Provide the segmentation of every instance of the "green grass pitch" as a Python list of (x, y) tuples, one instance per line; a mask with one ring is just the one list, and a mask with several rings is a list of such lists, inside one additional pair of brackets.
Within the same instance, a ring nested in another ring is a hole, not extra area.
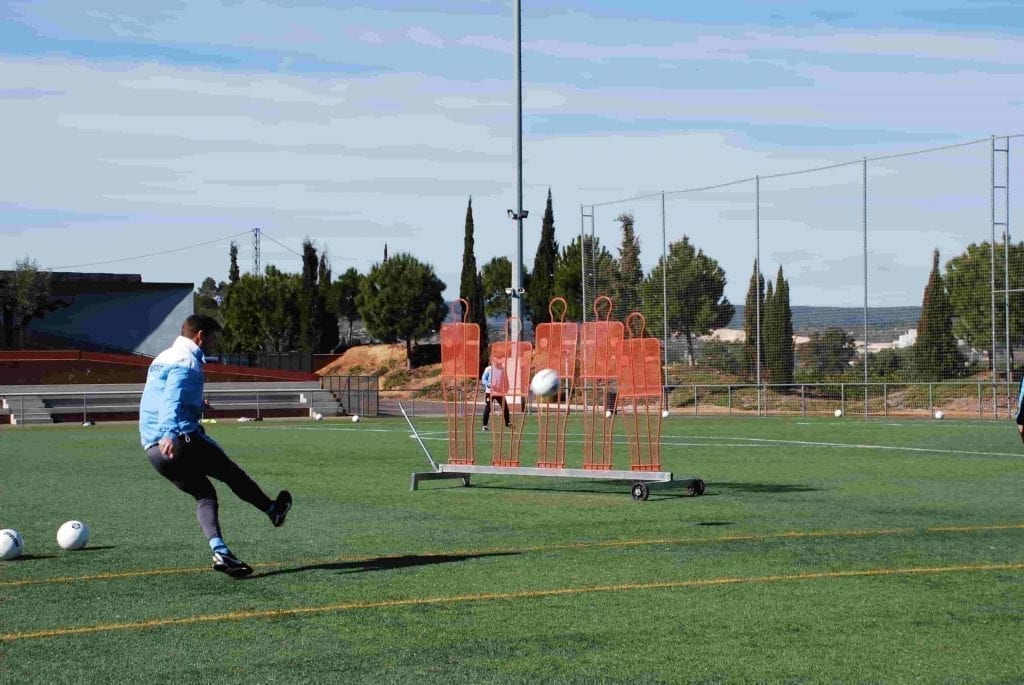
[[(466, 489), (451, 481), (428, 482), (410, 493), (409, 474), (429, 466), (404, 421), (218, 423), (209, 432), (273, 495), (280, 487), (292, 490), (296, 506), (281, 530), (219, 485), (222, 523), (229, 546), (257, 569), (253, 578), (236, 582), (209, 569), (210, 556), (195, 521), (193, 501), (156, 475), (140, 449), (134, 424), (0, 429), (0, 526), (21, 530), (27, 544), (24, 558), (0, 564), (0, 682), (627, 682), (1020, 682), (1024, 677), (1024, 448), (1009, 422), (671, 417), (664, 425), (663, 467), (679, 477), (700, 476), (708, 485), (704, 497), (686, 497), (678, 490), (653, 488), (649, 502), (632, 502), (628, 483), (480, 476)], [(54, 542), (58, 525), (75, 517), (89, 523), (93, 532), (88, 549), (64, 553)], [(436, 458), (446, 455), (443, 420), (419, 419), (415, 422)], [(578, 465), (579, 425), (573, 424), (568, 450)], [(537, 432), (528, 424), (524, 453)], [(481, 455), (490, 437), (478, 434)]]

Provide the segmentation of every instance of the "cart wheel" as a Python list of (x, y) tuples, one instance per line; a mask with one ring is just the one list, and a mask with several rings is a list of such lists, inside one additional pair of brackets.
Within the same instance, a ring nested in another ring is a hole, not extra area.
[(646, 501), (649, 497), (649, 488), (647, 484), (642, 482), (637, 482), (632, 486), (631, 493), (632, 499), (635, 501)]
[(705, 484), (703, 480), (698, 478), (695, 483), (694, 488), (694, 495), (699, 496), (703, 495), (705, 491)]

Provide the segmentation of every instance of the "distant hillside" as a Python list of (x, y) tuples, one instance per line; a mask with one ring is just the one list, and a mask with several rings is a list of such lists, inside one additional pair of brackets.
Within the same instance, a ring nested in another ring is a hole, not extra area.
[[(839, 327), (858, 337), (862, 337), (864, 328), (864, 312), (863, 308), (847, 307), (792, 306), (793, 326), (795, 334), (807, 334), (833, 327)], [(884, 307), (868, 308), (868, 326), (869, 336), (873, 338), (894, 339), (911, 328), (916, 327), (920, 314), (920, 307), (911, 307)], [(738, 305), (728, 328), (743, 329), (744, 305)]]

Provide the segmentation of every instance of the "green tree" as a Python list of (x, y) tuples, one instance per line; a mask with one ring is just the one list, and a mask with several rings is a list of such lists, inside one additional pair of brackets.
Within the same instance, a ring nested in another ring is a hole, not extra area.
[(694, 247), (685, 235), (682, 240), (670, 243), (667, 258), (662, 256), (642, 285), (643, 310), (649, 334), (661, 338), (665, 333), (662, 278), (666, 274), (670, 296), (667, 308), (669, 333), (684, 336), (687, 347), (687, 360), (692, 366), (694, 359), (693, 337), (727, 325), (736, 311), (724, 294), (726, 279), (725, 272), (714, 259)]
[(198, 289), (194, 292), (193, 305), (194, 312), (211, 316), (223, 325), (223, 313), (221, 308), (228, 285), (223, 282), (218, 283), (211, 277), (206, 277)]
[(392, 257), (386, 262), (375, 265), (363, 281), (358, 300), (358, 310), (370, 334), (385, 342), (405, 341), (407, 354), (411, 360), (412, 345), (417, 339), (438, 329), (447, 315), (447, 310), (442, 294), (446, 286), (435, 274), (432, 267), (421, 262), (408, 253), (401, 253)]
[(562, 249), (555, 271), (553, 296), (560, 296), (566, 299), (568, 306), (566, 319), (570, 321), (580, 321), (583, 317), (581, 266), (581, 252), (586, 254), (587, 282), (587, 320), (593, 320), (593, 303), (599, 295), (612, 295), (617, 267), (614, 259), (597, 237), (585, 236), (582, 241), (578, 235), (569, 245)]
[(512, 269), (511, 262), (507, 257), (493, 257), (481, 268), (481, 289), (486, 316), (510, 316), (510, 304), (509, 297), (504, 290), (510, 286)]
[(789, 290), (780, 265), (774, 287), (770, 281), (767, 285), (762, 323), (763, 337), (762, 346), (767, 382), (774, 384), (790, 384), (793, 380), (793, 366), (794, 360), (792, 330), (792, 315), (789, 302)]
[(634, 216), (629, 213), (622, 213), (615, 220), (621, 223), (622, 237), (620, 245), (612, 297), (615, 307), (615, 318), (623, 320), (631, 313), (641, 309), (641, 287), (644, 276), (640, 260), (640, 244), (634, 230)]
[(318, 283), (319, 259), (315, 246), (310, 239), (306, 238), (303, 242), (302, 249), (302, 260), (301, 289), (299, 301), (300, 350), (318, 352), (320, 348), (322, 329), (324, 304)]
[(304, 284), (300, 276), (283, 272), (272, 265), (268, 265), (265, 270), (262, 287), (264, 305), (259, 317), (261, 334), (263, 339), (262, 350), (272, 352), (288, 352), (300, 349), (307, 350), (303, 346), (301, 323), (301, 312), (306, 303), (305, 299)]
[(946, 290), (944, 281), (939, 269), (939, 252), (936, 248), (933, 254), (933, 266), (924, 293), (920, 317), (917, 328), (917, 338), (914, 348), (914, 360), (918, 379), (924, 381), (935, 381), (947, 379), (955, 375), (959, 364), (959, 358), (956, 340), (953, 333), (952, 310)]
[[(744, 311), (744, 331), (745, 335), (744, 348), (744, 357), (747, 370), (752, 377), (756, 377), (758, 365), (758, 312), (760, 312), (760, 319), (762, 326), (760, 335), (763, 335), (763, 325), (765, 314), (765, 279), (759, 268), (757, 260), (755, 259), (746, 297)], [(764, 352), (762, 339), (760, 359), (762, 370), (764, 366)]]
[(856, 356), (856, 351), (854, 338), (841, 328), (833, 327), (821, 332), (813, 332), (806, 346), (806, 353), (803, 367), (808, 380), (816, 381), (835, 380), (845, 374), (850, 368), (849, 364)]
[(229, 284), (232, 285), (236, 284), (240, 278), (240, 271), (238, 265), (238, 247), (234, 240), (230, 242), (229, 257), (230, 262), (229, 267)]
[(347, 321), (348, 325), (348, 331), (346, 342), (351, 343), (353, 332), (353, 324), (359, 317), (357, 305), (357, 299), (363, 277), (356, 268), (350, 266), (339, 278), (332, 287), (332, 300), (333, 308), (338, 317)]
[(318, 302), (321, 320), (320, 326), (321, 336), (319, 352), (324, 353), (331, 352), (336, 349), (340, 341), (339, 324), (339, 318), (336, 312), (336, 307), (328, 306), (333, 294), (332, 271), (326, 248), (326, 245), (319, 259), (317, 280)]
[(265, 346), (265, 339), (262, 319), (267, 306), (265, 285), (263, 277), (247, 273), (241, 276), (230, 287), (222, 309), (222, 314), (225, 328), (222, 345), (225, 351), (232, 353), (249, 353), (263, 351)]
[(778, 364), (775, 370), (776, 378), (774, 382), (782, 384), (789, 384), (793, 382), (795, 369), (794, 333), (792, 311), (789, 292), (789, 283), (784, 277), (781, 264), (777, 274), (775, 295), (777, 302), (778, 317), (781, 321), (780, 338), (781, 342), (779, 350)]
[[(976, 349), (990, 351), (992, 346), (991, 291), (991, 243), (986, 243), (968, 245), (967, 251), (947, 262), (944, 281), (948, 292), (954, 322), (953, 333), (955, 337), (963, 340)], [(997, 351), (1005, 336), (1004, 295), (997, 291), (1006, 289), (1004, 248), (998, 245), (995, 251), (995, 278), (997, 314), (995, 323)], [(1024, 343), (1024, 292), (1010, 292), (1009, 297), (1011, 349)], [(1016, 243), (1009, 246), (1009, 290), (1024, 289), (1024, 243)]]
[(10, 343), (22, 348), (25, 343), (25, 332), (30, 321), (41, 316), (51, 309), (51, 273), (40, 269), (36, 261), (27, 256), (16, 261), (14, 270), (8, 273), (5, 286), (0, 297), (3, 301), (5, 327), (9, 327), (18, 338)]
[[(459, 296), (467, 302), (470, 310), (468, 321), (477, 323), (480, 329), (481, 337), (480, 351), (482, 356), (486, 355), (487, 341), (487, 327), (482, 284), (482, 279), (477, 269), (475, 254), (474, 223), (472, 207), (472, 199), (470, 198), (467, 205), (464, 232), (464, 245), (462, 269), (460, 277), (460, 289)], [(467, 312), (461, 312), (464, 318)]]
[(558, 259), (558, 244), (555, 238), (555, 227), (553, 214), (552, 195), (549, 187), (539, 241), (530, 280), (530, 285), (526, 293), (526, 299), (534, 326), (549, 320), (549, 304), (553, 295), (555, 272)]

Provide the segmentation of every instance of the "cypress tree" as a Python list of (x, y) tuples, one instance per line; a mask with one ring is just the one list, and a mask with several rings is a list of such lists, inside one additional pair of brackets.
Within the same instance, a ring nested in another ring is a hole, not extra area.
[(558, 245), (555, 239), (555, 228), (553, 215), (552, 194), (549, 188), (539, 241), (525, 300), (530, 312), (530, 318), (534, 325), (549, 321), (549, 301), (554, 295), (554, 276), (558, 255)]
[(237, 257), (238, 257), (238, 244), (231, 240), (229, 254), (230, 259), (229, 274), (229, 285), (234, 285), (240, 280), (240, 274)]
[(953, 334), (952, 311), (944, 280), (939, 270), (939, 252), (936, 248), (933, 254), (933, 266), (924, 293), (918, 329), (917, 340), (914, 347), (914, 358), (919, 379), (931, 381), (946, 379), (953, 376), (957, 370), (958, 354), (956, 340)]
[(784, 277), (782, 266), (780, 265), (777, 275), (775, 292), (776, 310), (780, 325), (779, 336), (779, 353), (778, 366), (775, 370), (775, 382), (782, 384), (791, 384), (794, 378), (795, 362), (793, 339), (792, 311), (789, 296), (789, 286)]
[(769, 280), (766, 285), (766, 290), (761, 318), (762, 326), (762, 353), (763, 357), (762, 380), (767, 383), (775, 383), (775, 371), (778, 365), (779, 347), (777, 305), (773, 283)]
[[(477, 269), (475, 254), (474, 221), (472, 209), (472, 199), (470, 196), (467, 206), (464, 229), (464, 247), (459, 296), (469, 304), (469, 322), (479, 323), (481, 336), (481, 353), (482, 359), (487, 345), (487, 327), (483, 301), (482, 283), (480, 275)], [(465, 317), (466, 311), (461, 313)]]
[(319, 293), (317, 283), (319, 268), (319, 258), (315, 247), (310, 239), (306, 237), (302, 246), (302, 264), (301, 287), (299, 297), (300, 349), (304, 351), (315, 352), (319, 351), (322, 321), (321, 310), (323, 305), (319, 300)]
[[(760, 272), (758, 263), (755, 259), (752, 273), (745, 302), (744, 315), (744, 331), (745, 335), (744, 350), (745, 363), (749, 374), (755, 378), (757, 367), (757, 309), (760, 305), (761, 324), (763, 329), (765, 312), (764, 307), (764, 293), (765, 281), (763, 276)], [(763, 368), (764, 356), (763, 342), (762, 340), (761, 357), (761, 363)]]

